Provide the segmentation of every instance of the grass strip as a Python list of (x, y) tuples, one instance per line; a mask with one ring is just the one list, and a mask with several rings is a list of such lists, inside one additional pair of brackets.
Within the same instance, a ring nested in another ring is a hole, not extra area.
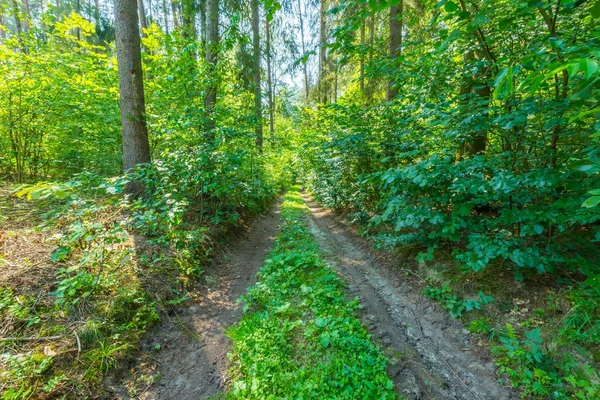
[(300, 196), (298, 188), (294, 187), (287, 192), (282, 207), (282, 230), (273, 249), (259, 272), (259, 281), (240, 300), (246, 302), (242, 319), (228, 331), (233, 343), (230, 374), (232, 382), (228, 398), (258, 399), (281, 398), (308, 399), (389, 399), (396, 397), (392, 382), (386, 375), (387, 359), (371, 340), (371, 336), (362, 325), (354, 310), (360, 306), (358, 299), (348, 302), (343, 284), (324, 260), (306, 224), (307, 208)]

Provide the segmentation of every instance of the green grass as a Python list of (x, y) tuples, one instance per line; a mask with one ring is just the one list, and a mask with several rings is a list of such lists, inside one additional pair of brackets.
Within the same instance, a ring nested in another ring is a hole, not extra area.
[(395, 399), (392, 382), (386, 375), (387, 361), (353, 311), (360, 306), (357, 299), (349, 303), (346, 297), (343, 284), (323, 259), (317, 245), (307, 227), (305, 218), (308, 211), (301, 198), (297, 188), (291, 188), (286, 195), (282, 207), (282, 231), (274, 248), (259, 273), (259, 281), (241, 300), (246, 302), (243, 319), (228, 332), (234, 343), (230, 356), (232, 385), (227, 397), (249, 399), (283, 398), (306, 399)]

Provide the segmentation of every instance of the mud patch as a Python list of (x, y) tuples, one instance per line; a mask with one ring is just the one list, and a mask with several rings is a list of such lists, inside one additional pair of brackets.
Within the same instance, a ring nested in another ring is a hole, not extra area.
[(273, 241), (279, 230), (279, 217), (281, 202), (280, 200), (267, 215), (253, 224), (246, 237), (240, 241), (207, 271), (207, 284), (200, 289), (191, 305), (186, 308), (180, 308), (161, 320), (161, 324), (148, 334), (143, 346), (142, 357), (133, 369), (126, 387), (115, 389), (116, 397), (151, 400), (158, 399), (196, 400), (218, 395), (226, 385), (226, 376), (228, 365), (227, 354), (230, 348), (230, 341), (225, 334), (226, 329), (237, 321), (241, 314), (241, 304), (235, 302), (256, 280), (256, 274), (273, 245)]
[(308, 197), (303, 196), (313, 216), (309, 221), (311, 229), (328, 260), (346, 280), (350, 297), (358, 296), (363, 307), (359, 315), (390, 358), (389, 376), (393, 379), (398, 391), (409, 399), (462, 399), (466, 400), (515, 399), (519, 397), (511, 388), (500, 385), (497, 380), (495, 364), (477, 346), (460, 322), (449, 317), (448, 313), (421, 295), (419, 290), (390, 265), (380, 261), (368, 250), (360, 247), (360, 241), (348, 228), (337, 221), (328, 210), (321, 208)]

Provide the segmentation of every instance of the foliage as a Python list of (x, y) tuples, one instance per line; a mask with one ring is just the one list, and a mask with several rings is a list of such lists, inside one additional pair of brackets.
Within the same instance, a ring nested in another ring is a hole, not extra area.
[(487, 296), (482, 292), (479, 293), (479, 298), (475, 299), (462, 299), (455, 294), (453, 294), (451, 289), (446, 286), (440, 288), (429, 286), (424, 288), (422, 292), (425, 296), (438, 302), (448, 311), (453, 318), (461, 317), (464, 311), (468, 312), (477, 309), (481, 309), (481, 306), (488, 304), (494, 300), (492, 296)]
[[(45, 20), (54, 33), (45, 35), (43, 41), (37, 40), (33, 34), (14, 37), (0, 44), (0, 144), (0, 177), (18, 183), (51, 177), (66, 178), (84, 169), (90, 169), (99, 174), (117, 174), (120, 169), (120, 149), (116, 60), (101, 47), (88, 42), (95, 27), (79, 15), (74, 13), (58, 21)], [(75, 30), (80, 31), (80, 40), (74, 34)]]
[(393, 385), (386, 375), (386, 360), (376, 346), (371, 343), (370, 337), (354, 313), (359, 304), (357, 300), (348, 303), (341, 283), (334, 273), (325, 263), (304, 220), (307, 210), (296, 187), (286, 193), (282, 209), (282, 231), (274, 248), (259, 273), (259, 282), (242, 297), (245, 313), (240, 322), (228, 332), (234, 343), (231, 357), (233, 382), (229, 396), (233, 398), (303, 397), (312, 398), (394, 398)]
[(524, 396), (530, 395), (540, 398), (568, 398), (589, 399), (596, 398), (600, 393), (598, 387), (593, 381), (598, 378), (593, 368), (584, 366), (569, 354), (565, 354), (558, 358), (553, 356), (553, 352), (545, 350), (539, 327), (525, 332), (524, 338), (520, 338), (513, 326), (507, 323), (505, 328), (499, 335), (500, 345), (493, 347), (501, 373), (505, 373), (510, 377), (512, 386), (522, 388)]

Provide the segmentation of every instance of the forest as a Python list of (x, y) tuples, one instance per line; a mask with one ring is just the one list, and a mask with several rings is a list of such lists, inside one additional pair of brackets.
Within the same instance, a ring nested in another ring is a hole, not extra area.
[(1, 400), (52, 399), (600, 399), (600, 0), (0, 0), (0, 396)]

